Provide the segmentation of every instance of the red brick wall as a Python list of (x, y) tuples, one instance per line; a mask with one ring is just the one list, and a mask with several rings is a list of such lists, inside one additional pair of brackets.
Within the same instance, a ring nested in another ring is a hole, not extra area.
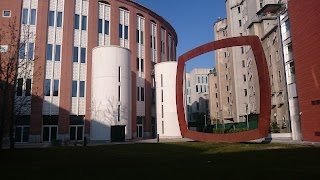
[(297, 87), (301, 116), (302, 137), (304, 141), (320, 141), (320, 137), (318, 132), (320, 132), (320, 104), (316, 105), (312, 105), (312, 101), (320, 100), (320, 34), (320, 18), (319, 14), (320, 0), (309, 0), (305, 1), (297, 0), (289, 0), (289, 15), (291, 27), (291, 31), (293, 50), (293, 55), (295, 64)]

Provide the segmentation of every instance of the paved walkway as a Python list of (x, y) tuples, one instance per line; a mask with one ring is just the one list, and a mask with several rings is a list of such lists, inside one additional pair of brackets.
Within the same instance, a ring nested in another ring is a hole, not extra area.
[[(291, 144), (298, 144), (303, 145), (320, 147), (320, 142), (299, 141), (295, 141), (286, 139), (267, 139), (267, 140), (264, 138), (260, 139), (254, 140), (247, 142), (250, 143), (259, 143), (266, 144), (270, 143)], [(119, 144), (123, 144), (144, 143), (158, 143), (156, 139), (139, 139), (137, 140), (131, 140), (123, 142), (117, 142), (97, 141), (91, 141), (91, 142), (87, 144), (87, 146), (108, 145)], [(20, 144), (15, 144), (15, 148), (21, 149), (28, 148), (44, 148), (51, 147), (51, 143), (24, 143)], [(159, 139), (159, 143), (174, 142), (190, 142), (194, 141), (194, 140), (186, 138), (169, 138), (165, 139)], [(7, 145), (2, 149), (7, 149), (10, 147)], [(71, 144), (68, 146), (76, 146), (72, 144)], [(79, 146), (83, 146), (81, 145), (76, 145)]]

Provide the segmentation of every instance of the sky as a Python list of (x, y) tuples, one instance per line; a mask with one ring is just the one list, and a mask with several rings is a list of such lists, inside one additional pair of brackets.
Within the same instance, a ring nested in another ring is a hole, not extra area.
[[(225, 0), (199, 0), (195, 1), (187, 0), (135, 0), (140, 4), (152, 10), (161, 16), (169, 22), (173, 27), (175, 29), (178, 36), (177, 59), (181, 55), (194, 48), (214, 40), (214, 36), (213, 25), (217, 21), (218, 17), (224, 18), (226, 17)], [(189, 72), (195, 68), (214, 68), (214, 53), (207, 53), (191, 60), (186, 63), (186, 71)]]

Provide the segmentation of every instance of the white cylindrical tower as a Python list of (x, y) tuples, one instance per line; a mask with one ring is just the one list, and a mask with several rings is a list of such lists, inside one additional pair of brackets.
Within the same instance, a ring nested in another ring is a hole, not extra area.
[(157, 129), (157, 133), (160, 138), (170, 138), (181, 137), (181, 134), (177, 116), (176, 103), (176, 78), (177, 62), (170, 61), (168, 62), (163, 62), (155, 65), (155, 71), (156, 93), (156, 109)]
[(131, 113), (132, 109), (131, 104), (131, 51), (125, 48), (116, 46), (100, 46), (93, 49), (92, 66), (92, 79), (91, 110), (91, 129), (90, 134), (92, 140), (121, 141), (132, 138), (131, 117)]

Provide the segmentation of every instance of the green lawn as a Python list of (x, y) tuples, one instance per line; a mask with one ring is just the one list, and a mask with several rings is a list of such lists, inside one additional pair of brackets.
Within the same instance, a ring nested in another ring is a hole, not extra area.
[(55, 147), (43, 149), (17, 149), (13, 151), (5, 150), (0, 150), (1, 174), (1, 179), (81, 179), (157, 179), (238, 179), (287, 179), (292, 177), (295, 179), (320, 179), (320, 148), (316, 147), (297, 145), (263, 144), (239, 144), (217, 143), (184, 142), (182, 143), (135, 144), (130, 144), (78, 147)]

